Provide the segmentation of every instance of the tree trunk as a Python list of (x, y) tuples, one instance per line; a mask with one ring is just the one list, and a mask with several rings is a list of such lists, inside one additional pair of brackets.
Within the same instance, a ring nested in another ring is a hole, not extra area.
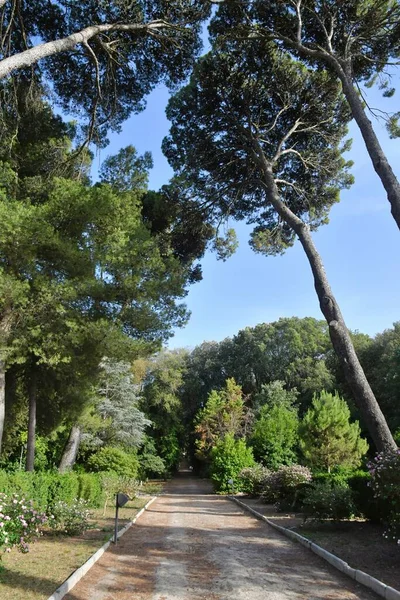
[(0, 360), (0, 454), (1, 456), (2, 440), (4, 430), (5, 412), (5, 375), (6, 371), (5, 364), (4, 360)]
[(344, 72), (344, 70), (336, 65), (336, 70), (342, 83), (343, 92), (350, 106), (354, 118), (360, 130), (370, 157), (374, 168), (380, 179), (386, 191), (388, 199), (391, 205), (391, 213), (400, 230), (400, 185), (389, 163), (376, 135), (371, 122), (366, 115), (362, 102), (358, 93), (353, 84), (351, 75)]
[(28, 393), (29, 399), (28, 435), (27, 444), (26, 467), (26, 471), (34, 471), (35, 447), (36, 425), (37, 392), (37, 374), (35, 364), (32, 367)]
[(330, 287), (321, 258), (315, 246), (308, 226), (298, 217), (281, 201), (279, 190), (275, 182), (272, 168), (266, 161), (261, 159), (262, 167), (269, 200), (281, 217), (296, 233), (308, 258), (314, 278), (314, 284), (319, 300), (321, 310), (329, 326), (329, 332), (334, 350), (344, 371), (346, 379), (352, 391), (356, 404), (369, 431), (378, 451), (391, 451), (397, 449), (396, 444), (359, 361), (339, 307)]
[(63, 452), (59, 467), (59, 472), (64, 472), (73, 468), (76, 459), (80, 444), (82, 433), (80, 426), (78, 424), (74, 424), (71, 429), (69, 437)]

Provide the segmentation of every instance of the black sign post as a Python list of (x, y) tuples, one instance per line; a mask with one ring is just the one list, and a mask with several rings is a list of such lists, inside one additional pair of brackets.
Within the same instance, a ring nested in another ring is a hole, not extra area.
[(128, 496), (122, 493), (117, 493), (116, 496), (116, 513), (115, 517), (114, 538), (114, 543), (117, 544), (118, 534), (118, 514), (119, 508), (124, 506), (130, 499)]

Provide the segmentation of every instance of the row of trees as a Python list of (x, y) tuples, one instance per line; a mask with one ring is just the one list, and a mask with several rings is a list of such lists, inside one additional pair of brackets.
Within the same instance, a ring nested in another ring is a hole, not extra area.
[[(251, 466), (254, 459), (268, 469), (276, 470), (283, 465), (291, 465), (301, 461), (316, 470), (331, 472), (335, 468), (353, 468), (359, 466), (368, 449), (368, 444), (360, 435), (360, 428), (358, 422), (351, 422), (349, 409), (345, 401), (336, 394), (323, 391), (320, 395), (315, 394), (311, 405), (301, 419), (296, 402), (297, 391), (287, 391), (279, 380), (263, 386), (262, 392), (251, 406), (245, 403), (241, 388), (233, 379), (227, 379), (224, 390), (211, 392), (205, 406), (197, 413), (195, 421), (196, 445), (196, 457), (213, 471), (216, 459), (226, 459), (226, 451), (236, 450), (238, 455), (235, 460), (245, 459), (243, 463), (239, 465), (234, 476), (238, 475), (240, 469)], [(246, 444), (252, 449), (251, 455), (246, 448)]]

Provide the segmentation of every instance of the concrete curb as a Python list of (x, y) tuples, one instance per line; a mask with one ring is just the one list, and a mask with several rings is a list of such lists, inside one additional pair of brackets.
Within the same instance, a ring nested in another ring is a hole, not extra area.
[(400, 600), (400, 592), (369, 575), (360, 570), (354, 569), (344, 561), (308, 539), (293, 531), (278, 525), (263, 515), (231, 495), (227, 497), (259, 519), (263, 520), (269, 525), (290, 539), (297, 542), (306, 547), (326, 561), (338, 570), (363, 585), (367, 587), (386, 600)]
[[(47, 600), (61, 600), (80, 580), (100, 558), (109, 547), (111, 545), (113, 537), (108, 541), (80, 567), (69, 576), (55, 591)], [(118, 532), (117, 539), (119, 539), (137, 520), (151, 504), (155, 501), (157, 497), (153, 497), (137, 514), (134, 519)]]

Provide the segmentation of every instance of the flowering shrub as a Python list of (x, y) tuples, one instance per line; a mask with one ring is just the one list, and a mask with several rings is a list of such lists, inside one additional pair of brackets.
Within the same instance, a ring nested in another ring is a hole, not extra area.
[(256, 495), (260, 494), (267, 479), (271, 475), (271, 470), (259, 464), (255, 465), (257, 466), (251, 467), (247, 467), (241, 470), (238, 476), (239, 483), (241, 491), (249, 494)]
[(309, 487), (305, 492), (302, 503), (305, 520), (309, 518), (313, 520), (321, 521), (325, 519), (331, 519), (337, 521), (349, 518), (356, 513), (356, 508), (353, 499), (352, 492), (348, 485), (335, 483), (323, 482)]
[(309, 468), (301, 465), (292, 465), (288, 466), (282, 466), (276, 471), (272, 472), (264, 481), (261, 497), (265, 502), (277, 502), (275, 501), (285, 502), (290, 501), (291, 505), (295, 503), (298, 491), (302, 485), (309, 483), (312, 479), (312, 475)]
[(387, 538), (395, 540), (400, 544), (400, 449), (393, 452), (379, 453), (374, 460), (367, 464), (371, 477), (371, 485), (375, 496), (384, 506), (386, 514), (384, 518), (387, 524), (387, 528), (384, 534)]
[(69, 535), (78, 535), (89, 529), (89, 519), (91, 515), (87, 502), (81, 499), (76, 499), (70, 506), (66, 502), (60, 501), (56, 502), (52, 510), (52, 514), (49, 515), (48, 522), (51, 528), (55, 531)]
[(46, 516), (34, 509), (32, 501), (27, 501), (22, 497), (20, 498), (17, 494), (12, 495), (0, 494), (0, 548), (8, 552), (15, 546), (21, 552), (25, 553), (29, 551), (28, 543), (40, 535), (40, 528), (46, 521)]

